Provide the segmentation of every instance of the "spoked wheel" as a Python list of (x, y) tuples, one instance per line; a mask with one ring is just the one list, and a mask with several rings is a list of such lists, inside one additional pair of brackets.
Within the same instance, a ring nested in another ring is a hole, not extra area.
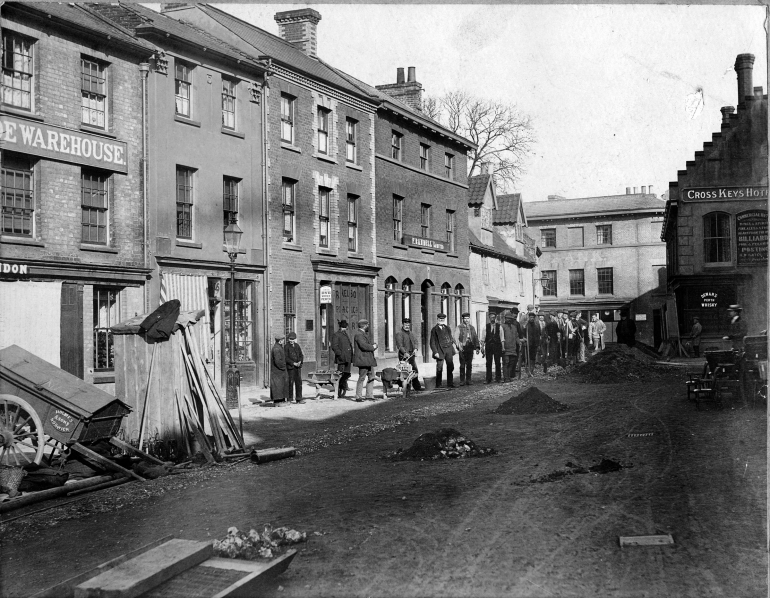
[(40, 418), (29, 403), (17, 396), (5, 394), (0, 394), (0, 465), (15, 467), (21, 467), (34, 463), (39, 464), (43, 455), (45, 443), (45, 437)]

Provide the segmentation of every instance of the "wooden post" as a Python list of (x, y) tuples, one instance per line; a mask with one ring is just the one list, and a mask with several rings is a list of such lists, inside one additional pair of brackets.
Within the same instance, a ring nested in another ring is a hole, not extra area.
[(136, 448), (129, 444), (121, 440), (116, 437), (112, 437), (109, 442), (114, 446), (121, 449), (125, 450), (140, 456), (147, 460), (160, 465), (166, 464), (161, 460), (141, 450)]
[(106, 468), (134, 478), (139, 481), (144, 482), (145, 480), (133, 471), (125, 468), (79, 443), (74, 443), (71, 448), (82, 455), (95, 461)]

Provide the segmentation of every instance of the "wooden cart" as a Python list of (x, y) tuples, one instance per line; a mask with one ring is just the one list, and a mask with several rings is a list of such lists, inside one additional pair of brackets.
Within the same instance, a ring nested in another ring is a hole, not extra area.
[(737, 352), (730, 350), (704, 351), (705, 362), (701, 373), (689, 373), (687, 383), (688, 398), (692, 398), (696, 404), (696, 409), (700, 410), (703, 403), (713, 403), (720, 409), (724, 407), (728, 396), (733, 400), (743, 400), (742, 356)]

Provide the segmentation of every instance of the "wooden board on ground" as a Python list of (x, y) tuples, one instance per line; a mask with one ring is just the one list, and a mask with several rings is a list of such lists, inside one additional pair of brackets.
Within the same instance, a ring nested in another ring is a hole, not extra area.
[(172, 539), (76, 586), (74, 594), (75, 598), (135, 598), (188, 569), (203, 562), (212, 555), (213, 548), (211, 543), (177, 539)]
[(670, 534), (666, 534), (662, 535), (636, 536), (619, 537), (621, 547), (626, 546), (644, 546), (667, 545), (675, 544), (673, 538)]

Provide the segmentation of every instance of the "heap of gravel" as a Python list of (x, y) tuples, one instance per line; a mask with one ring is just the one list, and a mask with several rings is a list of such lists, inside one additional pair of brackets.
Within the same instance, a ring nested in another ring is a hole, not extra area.
[(410, 460), (420, 461), (429, 460), (488, 456), (495, 453), (494, 449), (480, 447), (461, 433), (451, 428), (445, 428), (423, 434), (416, 439), (411, 447), (405, 450), (399, 449), (388, 457), (394, 461)]
[(512, 397), (500, 405), (494, 412), (500, 414), (530, 414), (553, 413), (569, 410), (569, 407), (555, 400), (545, 393), (540, 390), (536, 387), (531, 387), (520, 394)]

